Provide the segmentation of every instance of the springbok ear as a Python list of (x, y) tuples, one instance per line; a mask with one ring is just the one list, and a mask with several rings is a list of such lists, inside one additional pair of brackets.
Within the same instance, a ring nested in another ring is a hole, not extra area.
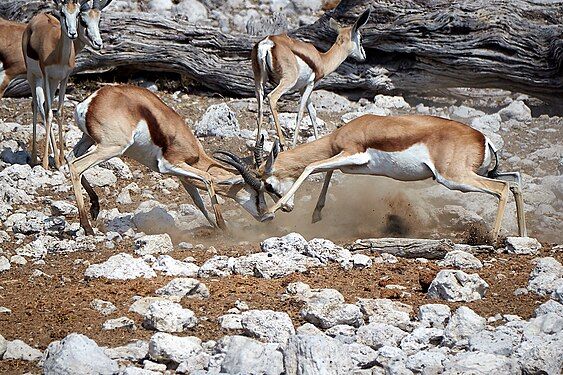
[(269, 175), (273, 173), (273, 167), (276, 160), (280, 151), (280, 145), (279, 140), (275, 140), (271, 151), (269, 155), (268, 154), (268, 159), (266, 165), (265, 171), (266, 175)]
[(102, 0), (100, 8), (100, 10), (102, 10), (110, 4), (113, 0)]
[(368, 9), (362, 13), (356, 21), (353, 27), (353, 32), (355, 32), (360, 28), (366, 25), (368, 21), (370, 16), (371, 11), (368, 7)]
[(329, 27), (336, 32), (339, 33), (341, 26), (334, 18), (330, 18), (329, 23)]

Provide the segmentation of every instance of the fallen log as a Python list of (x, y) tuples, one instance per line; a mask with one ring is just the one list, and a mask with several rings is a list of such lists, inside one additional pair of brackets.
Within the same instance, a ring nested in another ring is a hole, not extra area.
[[(318, 87), (339, 91), (353, 90), (357, 93), (413, 93), (455, 87), (496, 87), (529, 94), (563, 108), (563, 0), (514, 0), (510, 2), (499, 0), (468, 0), (456, 2), (433, 0), (422, 2), (415, 0), (382, 1), (344, 0), (332, 11), (328, 12), (314, 24), (294, 31), (292, 35), (312, 42), (325, 51), (334, 40), (336, 34), (328, 28), (328, 20), (331, 16), (344, 23), (349, 23), (369, 5), (373, 11), (370, 21), (363, 31), (363, 42), (368, 58), (364, 63), (346, 62), (335, 72), (322, 80)], [(103, 55), (84, 51), (78, 58), (75, 73), (103, 71), (124, 67), (141, 71), (158, 71), (182, 74), (212, 90), (236, 96), (254, 96), (254, 88), (249, 58), (250, 48), (259, 38), (238, 34), (226, 35), (213, 28), (191, 25), (180, 19), (167, 19), (151, 13), (121, 13), (108, 10), (104, 12), (101, 28), (105, 44)], [(45, 8), (44, 1), (9, 0), (0, 3), (0, 16), (11, 19), (26, 20), (34, 13)]]
[(454, 243), (448, 240), (409, 239), (405, 238), (379, 238), (375, 239), (361, 239), (357, 240), (347, 248), (351, 251), (367, 250), (381, 254), (382, 253), (388, 253), (398, 257), (411, 258), (443, 259), (447, 252), (454, 250)]

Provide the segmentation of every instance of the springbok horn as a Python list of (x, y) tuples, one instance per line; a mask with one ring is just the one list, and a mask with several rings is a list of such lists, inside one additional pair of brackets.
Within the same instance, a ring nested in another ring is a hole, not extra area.
[(255, 146), (253, 153), (254, 153), (255, 165), (258, 169), (263, 162), (263, 151), (265, 138), (264, 135), (261, 135), (260, 140)]
[(93, 0), (93, 8), (96, 9), (100, 9), (100, 0)]
[[(235, 168), (240, 174), (243, 178), (245, 182), (257, 191), (261, 190), (262, 186), (262, 181), (261, 181), (253, 175), (243, 161), (237, 156), (229, 152), (225, 151), (218, 151), (213, 154), (214, 158), (227, 164)], [(222, 157), (223, 155), (227, 158)]]
[(89, 0), (81, 0), (80, 3), (80, 11), (84, 12), (89, 10), (90, 9), (91, 9), (89, 2)]

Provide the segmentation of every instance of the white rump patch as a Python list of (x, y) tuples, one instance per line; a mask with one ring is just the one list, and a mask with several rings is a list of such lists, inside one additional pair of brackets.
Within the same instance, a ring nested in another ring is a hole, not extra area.
[(80, 130), (85, 134), (90, 135), (87, 130), (86, 123), (86, 117), (88, 110), (90, 104), (93, 98), (97, 96), (98, 91), (96, 91), (86, 99), (78, 104), (77, 105), (74, 112), (75, 121)]
[(135, 130), (132, 135), (132, 139), (130, 145), (123, 154), (133, 159), (146, 166), (153, 171), (158, 172), (162, 172), (159, 168), (159, 161), (163, 158), (162, 149), (153, 142), (149, 131), (147, 122), (144, 120), (139, 121)]

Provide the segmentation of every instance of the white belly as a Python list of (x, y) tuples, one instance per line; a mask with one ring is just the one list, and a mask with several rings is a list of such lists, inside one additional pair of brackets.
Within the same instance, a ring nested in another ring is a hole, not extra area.
[(368, 149), (364, 154), (369, 158), (369, 162), (365, 165), (344, 167), (340, 168), (343, 173), (354, 174), (379, 175), (384, 176), (403, 181), (412, 181), (426, 179), (432, 177), (433, 175), (429, 167), (433, 165), (427, 148), (422, 145), (416, 144), (402, 151), (394, 152), (387, 152), (375, 149)]
[(131, 144), (123, 154), (150, 168), (152, 171), (160, 172), (158, 165), (158, 161), (162, 158), (162, 149), (153, 143), (146, 121), (141, 120), (138, 124), (136, 129), (133, 134)]
[(312, 69), (300, 58), (296, 56), (298, 64), (299, 70), (299, 74), (296, 82), (292, 88), (292, 90), (299, 90), (305, 87), (312, 82), (314, 82), (315, 76)]

